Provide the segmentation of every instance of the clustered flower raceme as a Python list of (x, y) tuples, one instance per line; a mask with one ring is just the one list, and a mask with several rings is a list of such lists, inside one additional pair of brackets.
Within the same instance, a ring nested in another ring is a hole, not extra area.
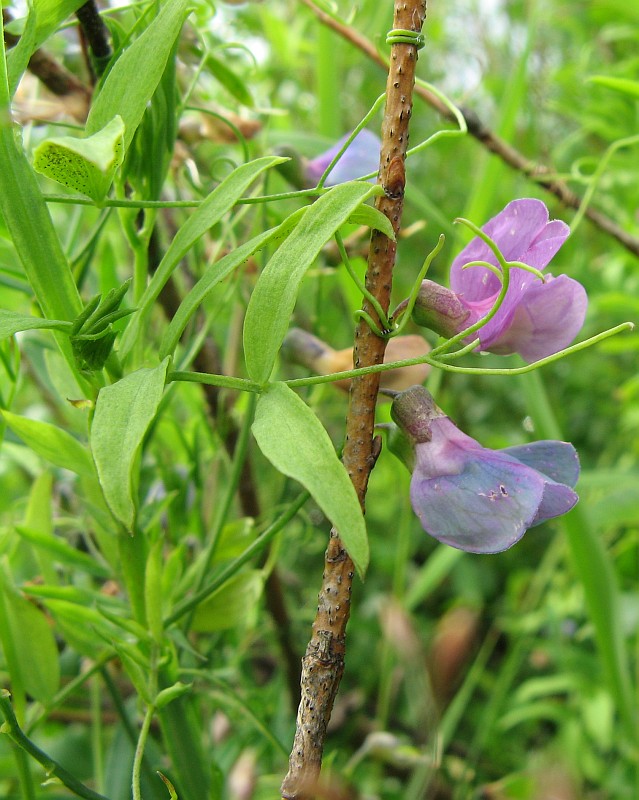
[[(510, 280), (506, 294), (496, 313), (469, 340), (479, 337), (478, 350), (504, 355), (519, 353), (526, 362), (533, 362), (557, 352), (570, 344), (583, 325), (587, 307), (587, 295), (582, 285), (565, 275), (558, 276), (546, 275), (543, 282), (534, 273), (514, 266), (510, 271)], [(427, 280), (423, 282), (413, 312), (414, 321), (449, 338), (479, 321), (491, 310), (501, 290), (501, 281), (494, 272), (483, 266), (465, 266), (477, 261), (485, 261), (500, 269), (494, 253), (485, 241), (476, 236), (453, 261), (450, 273), (451, 290)], [(520, 199), (510, 203), (482, 229), (496, 244), (507, 262), (521, 262), (540, 271), (544, 270), (569, 235), (569, 227), (560, 220), (549, 221), (547, 209), (543, 202), (533, 199)]]
[(465, 434), (436, 406), (430, 393), (423, 386), (414, 386), (398, 394), (393, 401), (391, 415), (401, 431), (400, 438), (391, 441), (391, 446), (412, 470), (410, 493), (412, 507), (426, 532), (441, 542), (471, 553), (495, 553), (505, 550), (521, 539), (527, 529), (567, 512), (576, 504), (578, 497), (573, 490), (579, 475), (579, 463), (577, 453), (571, 444), (559, 441), (543, 441), (497, 450), (487, 449)]
[[(461, 431), (439, 408), (423, 386), (413, 386), (395, 395), (391, 414), (397, 425), (389, 445), (412, 470), (410, 495), (412, 506), (425, 531), (441, 542), (472, 553), (497, 553), (510, 547), (522, 538), (527, 529), (568, 512), (579, 499), (573, 489), (579, 477), (579, 460), (573, 445), (558, 441), (541, 441), (500, 450), (487, 449)], [(543, 277), (513, 264), (509, 269), (509, 283), (497, 311), (465, 341), (480, 340), (476, 350), (505, 355), (517, 353), (529, 364), (558, 352), (570, 344), (583, 325), (587, 308), (587, 295), (581, 284), (565, 275)], [(450, 271), (450, 290), (429, 280), (423, 281), (412, 313), (413, 321), (450, 339), (482, 320), (493, 309), (502, 289), (502, 281), (496, 272), (475, 262), (484, 262), (501, 271), (499, 260), (483, 238), (476, 236), (454, 260)], [(523, 264), (543, 272), (569, 235), (569, 227), (560, 220), (549, 221), (547, 206), (537, 199), (514, 200), (481, 229), (497, 247), (504, 260)], [(325, 185), (332, 186), (376, 170), (379, 139), (364, 129), (357, 135), (328, 176)], [(305, 165), (305, 180), (315, 186), (347, 137)], [(296, 333), (293, 359), (322, 373), (326, 346), (304, 361), (297, 351), (309, 349), (306, 337), (302, 346)], [(331, 349), (327, 357), (336, 357)]]

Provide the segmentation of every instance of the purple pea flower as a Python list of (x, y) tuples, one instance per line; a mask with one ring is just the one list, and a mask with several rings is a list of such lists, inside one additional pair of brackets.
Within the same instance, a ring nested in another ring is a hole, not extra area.
[[(510, 281), (504, 300), (495, 315), (470, 338), (479, 337), (478, 350), (505, 355), (517, 352), (529, 363), (556, 353), (571, 343), (583, 325), (587, 307), (587, 295), (582, 285), (565, 275), (554, 277), (548, 273), (543, 282), (533, 273), (517, 267), (510, 269)], [(489, 312), (499, 295), (501, 284), (498, 276), (483, 266), (464, 266), (479, 259), (500, 268), (493, 252), (481, 238), (475, 237), (453, 261), (450, 274), (450, 291), (428, 280), (423, 282), (413, 315), (415, 321), (449, 337), (476, 323)], [(569, 227), (560, 220), (549, 221), (546, 205), (537, 199), (519, 199), (511, 202), (482, 228), (497, 245), (507, 261), (519, 261), (543, 272), (569, 235)]]
[(425, 531), (436, 539), (453, 547), (472, 553), (495, 553), (507, 549), (521, 539), (527, 529), (568, 512), (579, 499), (573, 490), (579, 475), (578, 455), (571, 444), (558, 441), (543, 441), (497, 450), (490, 450), (462, 432), (435, 404), (429, 392), (423, 386), (414, 386), (394, 397), (391, 413), (403, 436), (391, 444), (403, 460), (408, 461), (413, 470), (410, 490), (411, 504)]
[[(352, 180), (378, 170), (381, 141), (376, 135), (366, 129), (362, 129), (353, 140), (329, 174), (324, 185), (329, 187)], [(349, 135), (343, 137), (328, 150), (307, 162), (305, 172), (307, 181), (310, 186), (315, 186), (330, 163), (342, 147)]]

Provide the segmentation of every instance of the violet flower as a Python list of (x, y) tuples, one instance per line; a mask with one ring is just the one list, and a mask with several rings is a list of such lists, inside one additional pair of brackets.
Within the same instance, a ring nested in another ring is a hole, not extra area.
[[(554, 277), (548, 273), (543, 283), (534, 273), (515, 267), (510, 269), (510, 282), (504, 299), (496, 314), (468, 339), (479, 337), (478, 350), (505, 355), (517, 352), (529, 363), (556, 353), (571, 343), (583, 325), (587, 307), (587, 295), (582, 285), (565, 275)], [(476, 323), (490, 311), (499, 295), (501, 284), (499, 277), (486, 267), (466, 265), (479, 260), (487, 262), (500, 269), (495, 254), (481, 238), (475, 237), (453, 261), (450, 274), (450, 290), (428, 281), (423, 281), (413, 314), (415, 321), (449, 338)], [(483, 231), (496, 243), (506, 261), (519, 261), (540, 271), (544, 270), (569, 235), (569, 227), (560, 220), (549, 221), (546, 205), (537, 199), (519, 199), (511, 202), (483, 227)]]
[[(374, 134), (366, 129), (362, 129), (353, 140), (329, 174), (324, 185), (329, 187), (355, 179), (378, 170), (381, 144), (380, 139)], [(328, 150), (306, 163), (305, 174), (309, 186), (315, 186), (330, 163), (342, 147), (349, 135), (343, 137)]]
[(413, 469), (410, 492), (412, 506), (426, 532), (441, 542), (462, 550), (475, 553), (495, 553), (505, 550), (521, 539), (527, 529), (569, 511), (579, 499), (573, 490), (579, 475), (579, 463), (577, 453), (571, 444), (558, 441), (540, 441), (525, 445), (496, 450), (487, 449), (465, 434), (436, 406), (432, 397), (423, 386), (413, 386), (395, 397), (390, 413), (404, 435), (390, 445)]

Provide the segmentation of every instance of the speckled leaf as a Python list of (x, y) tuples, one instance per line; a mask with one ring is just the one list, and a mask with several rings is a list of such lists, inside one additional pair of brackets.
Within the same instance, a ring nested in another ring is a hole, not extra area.
[(83, 193), (99, 204), (104, 200), (113, 180), (115, 173), (123, 158), (123, 142), (124, 126), (121, 116), (116, 116), (102, 130), (83, 140), (76, 137), (55, 137), (44, 140), (34, 151), (34, 168), (39, 172), (67, 187)]

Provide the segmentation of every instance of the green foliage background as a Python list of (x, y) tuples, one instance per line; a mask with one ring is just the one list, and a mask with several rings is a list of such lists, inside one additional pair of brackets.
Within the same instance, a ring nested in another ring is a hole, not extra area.
[[(211, 281), (215, 262), (308, 203), (307, 197), (235, 206), (235, 198), (292, 191), (285, 178), (263, 161), (245, 185), (228, 188), (194, 223), (195, 208), (114, 208), (124, 200), (202, 202), (239, 165), (291, 146), (311, 158), (357, 124), (385, 87), (385, 72), (348, 41), (322, 25), (304, 3), (285, 0), (228, 4), (196, 1), (178, 37), (186, 3), (141, 3), (104, 13), (124, 80), (136, 87), (143, 72), (153, 95), (106, 202), (49, 202), (50, 228), (39, 192), (72, 194), (10, 155), (23, 146), (30, 160), (43, 139), (78, 133), (61, 100), (49, 97), (64, 125), (43, 123), (37, 82), (24, 80), (13, 103), (22, 123), (22, 144), (3, 125), (3, 164), (14, 163), (25, 209), (0, 223), (0, 308), (61, 321), (55, 332), (27, 329), (0, 342), (0, 395), (4, 438), (0, 455), (0, 671), (20, 727), (38, 746), (91, 790), (114, 800), (129, 798), (136, 764), (144, 800), (168, 797), (156, 769), (174, 781), (180, 799), (277, 797), (294, 729), (294, 669), (309, 639), (329, 525), (320, 508), (266, 460), (248, 434), (256, 402), (233, 381), (220, 390), (175, 379), (163, 388), (166, 369), (208, 371), (245, 379), (241, 325), (257, 278), (281, 241), (277, 237), (226, 272), (189, 319), (170, 366), (163, 361), (169, 319), (197, 280)], [(570, 516), (532, 531), (514, 549), (495, 556), (472, 556), (439, 545), (423, 533), (408, 504), (409, 474), (384, 450), (372, 475), (366, 517), (371, 556), (366, 581), (355, 584), (344, 677), (325, 754), (326, 779), (350, 787), (345, 797), (425, 798), (635, 798), (639, 784), (636, 709), (639, 512), (639, 335), (627, 332), (526, 377), (431, 374), (428, 384), (447, 413), (484, 446), (501, 447), (547, 437), (572, 440), (581, 455), (580, 506)], [(455, 1), (430, 4), (417, 73), (469, 110), (527, 158), (544, 164), (627, 232), (639, 238), (638, 69), (639, 10), (616, 0)], [(406, 205), (394, 289), (396, 302), (407, 296), (417, 271), (443, 231), (447, 241), (429, 276), (445, 283), (450, 262), (466, 237), (451, 221), (461, 215), (481, 225), (515, 197), (540, 197), (573, 231), (551, 268), (582, 281), (591, 299), (582, 338), (639, 316), (639, 257), (468, 137), (443, 138), (408, 161)], [(328, 245), (305, 274), (291, 321), (339, 348), (351, 347), (359, 292)], [(91, 297), (117, 288), (133, 276), (125, 307), (146, 313), (112, 322), (124, 347), (91, 375), (76, 367), (65, 329)], [(0, 739), (0, 796), (23, 799), (70, 797), (60, 782), (45, 786), (45, 769), (3, 735)], [(392, 2), (331, 3), (329, 10), (385, 53)], [(87, 82), (73, 18), (52, 28), (24, 27), (24, 43), (43, 44), (62, 63)], [(333, 386), (319, 385), (299, 391), (340, 449), (347, 401)], [(95, 108), (86, 131), (93, 134), (118, 113), (128, 122), (137, 93), (132, 89)], [(415, 145), (448, 124), (416, 97), (410, 141)], [(165, 56), (133, 46), (163, 8)], [(118, 423), (92, 406), (100, 389), (120, 392)], [(156, 293), (145, 287), (167, 251), (178, 267)], [(274, 368), (278, 381), (308, 374), (281, 361)], [(130, 437), (114, 442), (113, 431), (126, 422)], [(135, 537), (123, 533), (117, 521), (134, 522)], [(503, 366), (504, 360), (487, 355), (480, 365)], [(353, 264), (363, 276), (364, 259), (354, 255)], [(0, 191), (11, 194), (7, 171)], [(6, 4), (16, 19), (24, 8)]]

